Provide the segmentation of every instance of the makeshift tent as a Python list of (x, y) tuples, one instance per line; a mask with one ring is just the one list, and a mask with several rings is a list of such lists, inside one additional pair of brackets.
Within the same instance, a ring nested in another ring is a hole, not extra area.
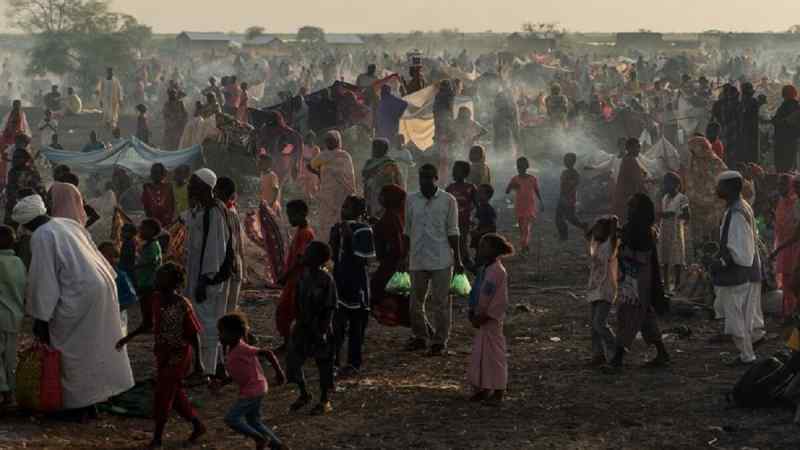
[[(310, 129), (318, 133), (325, 130), (338, 128), (343, 129), (364, 121), (364, 117), (357, 117), (351, 111), (350, 118), (344, 110), (344, 106), (339, 103), (334, 94), (339, 88), (353, 93), (357, 102), (363, 105), (364, 97), (361, 88), (345, 82), (336, 81), (331, 87), (314, 92), (304, 97), (306, 103), (308, 107), (308, 125)], [(280, 111), (288, 123), (292, 123), (293, 111), (291, 98), (282, 103), (261, 109), (249, 108), (251, 123), (256, 130), (260, 129), (266, 121), (267, 111)]]
[(149, 175), (152, 164), (161, 163), (169, 170), (173, 170), (179, 166), (184, 165), (192, 166), (202, 160), (202, 147), (197, 145), (187, 149), (172, 151), (165, 151), (153, 148), (134, 137), (120, 141), (109, 151), (105, 149), (91, 152), (79, 152), (59, 150), (46, 147), (40, 153), (54, 165), (63, 164), (69, 166), (73, 171), (86, 173), (109, 172), (116, 166), (122, 167), (137, 175), (145, 177)]
[[(433, 85), (409, 95), (403, 98), (409, 105), (406, 111), (400, 121), (399, 131), (405, 138), (406, 142), (413, 143), (418, 148), (422, 150), (427, 150), (433, 146), (435, 128), (433, 114), (433, 105), (438, 89), (437, 85)], [(454, 101), (454, 118), (457, 114), (458, 110), (462, 107), (467, 107), (474, 113), (474, 106), (471, 98), (467, 97), (456, 97)]]

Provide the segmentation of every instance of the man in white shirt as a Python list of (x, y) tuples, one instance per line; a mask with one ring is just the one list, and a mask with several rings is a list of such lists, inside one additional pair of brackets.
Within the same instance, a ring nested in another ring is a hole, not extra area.
[[(407, 199), (404, 231), (409, 251), (409, 266), (412, 282), (412, 292), (410, 304), (410, 315), (412, 331), (412, 337), (407, 346), (408, 352), (426, 349), (428, 337), (431, 341), (430, 356), (445, 356), (452, 319), (452, 307), (449, 289), (453, 271), (459, 273), (463, 272), (459, 245), (458, 206), (454, 197), (437, 186), (438, 174), (435, 166), (427, 164), (420, 168), (419, 175), (420, 192), (412, 194)], [(429, 323), (426, 312), (432, 313), (432, 322)], [(431, 294), (428, 302), (429, 290)]]
[(762, 339), (765, 335), (763, 314), (761, 308), (761, 262), (755, 244), (754, 214), (751, 207), (741, 196), (743, 177), (738, 171), (726, 171), (719, 175), (717, 190), (719, 197), (726, 201), (727, 206), (720, 233), (720, 257), (712, 267), (716, 298), (715, 309), (722, 310), (725, 322), (724, 333), (731, 336), (741, 355), (731, 363), (736, 365), (753, 363), (756, 359), (752, 344)]

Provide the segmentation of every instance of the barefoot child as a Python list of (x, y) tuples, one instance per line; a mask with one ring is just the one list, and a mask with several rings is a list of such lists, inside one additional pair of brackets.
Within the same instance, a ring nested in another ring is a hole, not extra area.
[(458, 211), (460, 238), (459, 236), (461, 254), (466, 267), (471, 267), (472, 264), (468, 249), (468, 241), (470, 233), (472, 212), (477, 203), (477, 189), (475, 185), (465, 181), (470, 173), (470, 164), (465, 161), (456, 161), (453, 166), (453, 176), (454, 182), (447, 187), (446, 191), (455, 197), (458, 205)]
[(320, 392), (320, 401), (311, 411), (311, 415), (323, 415), (332, 412), (332, 406), (328, 395), (334, 389), (334, 366), (335, 346), (333, 328), (333, 320), (337, 305), (337, 287), (331, 275), (323, 267), (331, 258), (331, 251), (329, 246), (323, 242), (315, 241), (308, 245), (303, 258), (303, 269), (297, 285), (295, 305), (297, 314), (295, 326), (293, 328), (287, 356), (287, 371), (289, 381), (298, 385), (299, 397), (291, 406), (289, 410), (296, 412), (303, 408), (313, 400), (307, 389), (303, 365), (306, 359), (314, 358), (319, 372)]
[[(372, 230), (364, 221), (366, 214), (366, 203), (364, 199), (356, 196), (348, 196), (342, 208), (342, 222), (334, 226), (330, 234), (330, 243), (334, 264), (333, 275), (337, 286), (338, 298), (338, 305), (334, 320), (334, 326), (336, 342), (336, 357), (337, 377), (356, 376), (360, 370), (362, 363), (362, 353), (371, 304), (368, 269), (369, 258), (375, 258), (375, 249)], [(348, 365), (340, 366), (342, 349), (346, 338), (348, 342)]]
[(618, 267), (617, 258), (618, 240), (617, 236), (618, 220), (615, 216), (599, 218), (587, 235), (589, 242), (589, 253), (591, 260), (591, 268), (588, 287), (587, 300), (590, 304), (590, 314), (592, 349), (591, 365), (599, 367), (607, 363), (613, 355), (615, 348), (615, 337), (608, 323), (608, 315), (617, 295), (617, 287)]
[(536, 219), (537, 210), (543, 209), (543, 205), (539, 189), (538, 180), (536, 177), (527, 173), (530, 166), (527, 158), (522, 157), (517, 160), (517, 166), (518, 174), (512, 178), (506, 190), (506, 194), (510, 194), (512, 191), (516, 192), (515, 201), (515, 212), (519, 227), (521, 236), (520, 249), (521, 254), (528, 254), (529, 250), (531, 226)]
[(574, 167), (577, 161), (577, 155), (574, 153), (566, 153), (563, 160), (565, 168), (562, 172), (560, 182), (560, 193), (555, 220), (560, 240), (564, 241), (568, 240), (568, 231), (567, 222), (578, 228), (585, 230), (586, 225), (579, 220), (576, 215), (577, 199), (577, 191), (580, 184), (580, 175)]
[(249, 328), (246, 318), (242, 313), (230, 313), (219, 319), (218, 326), (220, 341), (226, 352), (226, 367), (229, 378), (211, 385), (213, 391), (233, 381), (239, 388), (239, 398), (229, 411), (225, 417), (225, 423), (234, 430), (254, 440), (256, 445), (256, 450), (262, 450), (269, 444), (271, 449), (283, 448), (281, 441), (270, 428), (263, 423), (261, 417), (262, 402), (268, 390), (268, 383), (262, 369), (259, 357), (265, 357), (276, 371), (276, 385), (285, 384), (285, 374), (273, 352), (248, 345), (245, 341)]
[(315, 238), (314, 232), (308, 223), (307, 217), (309, 212), (308, 205), (302, 200), (293, 200), (288, 203), (286, 209), (290, 225), (296, 228), (295, 234), (290, 246), (286, 259), (283, 273), (279, 279), (278, 284), (284, 286), (275, 315), (276, 325), (279, 332), (284, 339), (283, 349), (285, 349), (291, 333), (292, 324), (295, 320), (297, 310), (295, 303), (298, 281), (303, 271), (303, 256), (307, 247)]
[(663, 184), (664, 195), (662, 201), (660, 217), (661, 223), (659, 241), (659, 253), (663, 270), (663, 277), (665, 288), (670, 289), (670, 278), (671, 270), (674, 269), (674, 289), (680, 287), (682, 270), (686, 262), (685, 239), (685, 224), (689, 219), (689, 200), (681, 191), (681, 179), (676, 173), (670, 172), (664, 175)]
[(466, 377), (475, 391), (472, 401), (486, 401), (492, 404), (499, 404), (502, 400), (507, 383), (508, 373), (505, 338), (503, 332), (503, 326), (508, 301), (507, 274), (501, 258), (513, 253), (513, 246), (503, 237), (493, 232), (482, 237), (479, 248), (480, 259), (486, 263), (479, 280), (475, 287), (475, 306), (471, 305), (472, 314), (470, 316), (471, 323), (478, 331), (474, 339)]
[(152, 328), (151, 321), (155, 312), (153, 308), (153, 298), (155, 291), (156, 273), (162, 262), (161, 247), (157, 238), (161, 232), (161, 227), (156, 219), (144, 219), (141, 223), (139, 229), (139, 236), (143, 243), (142, 248), (137, 258), (135, 269), (135, 282), (141, 310), (141, 322), (138, 328), (131, 333), (132, 337), (142, 333), (149, 332)]
[(154, 335), (154, 350), (156, 362), (156, 381), (153, 413), (155, 428), (150, 448), (158, 448), (162, 446), (163, 433), (170, 413), (173, 409), (184, 419), (192, 424), (192, 432), (186, 443), (193, 444), (206, 432), (206, 427), (199, 419), (189, 400), (184, 387), (184, 379), (190, 372), (193, 358), (195, 362), (195, 372), (202, 374), (204, 370), (199, 354), (200, 342), (199, 334), (200, 324), (194, 312), (191, 302), (180, 294), (183, 289), (186, 275), (182, 267), (173, 263), (168, 263), (157, 269), (155, 285), (157, 290), (153, 296), (152, 308), (153, 316), (150, 322), (154, 326), (150, 329), (140, 329), (120, 340), (116, 345), (119, 350), (139, 334), (152, 331)]
[(0, 394), (2, 394), (2, 402), (0, 406), (7, 406), (12, 403), (15, 380), (15, 376), (17, 349), (17, 337), (21, 327), (23, 316), (24, 297), (26, 278), (26, 269), (21, 259), (15, 255), (14, 249), (15, 241), (15, 234), (12, 228), (2, 225), (0, 229)]

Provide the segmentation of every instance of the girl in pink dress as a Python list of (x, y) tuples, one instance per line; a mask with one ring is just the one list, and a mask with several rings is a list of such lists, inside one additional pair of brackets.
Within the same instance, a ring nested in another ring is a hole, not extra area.
[(466, 379), (476, 392), (471, 398), (472, 401), (484, 401), (490, 404), (498, 404), (502, 402), (508, 379), (508, 366), (506, 354), (506, 342), (503, 332), (503, 327), (508, 303), (507, 272), (501, 261), (501, 257), (513, 254), (513, 247), (504, 237), (491, 232), (481, 239), (479, 247), (480, 260), (487, 263), (473, 287), (473, 292), (470, 297), (472, 304), (475, 299), (475, 304), (470, 306), (470, 320), (474, 328), (478, 329), (469, 359)]
[(517, 160), (518, 175), (512, 178), (505, 193), (509, 195), (512, 191), (516, 193), (515, 200), (515, 212), (520, 230), (521, 241), (520, 242), (521, 254), (527, 254), (529, 250), (531, 226), (536, 219), (537, 211), (543, 207), (537, 177), (526, 173), (530, 166), (527, 158), (522, 157)]

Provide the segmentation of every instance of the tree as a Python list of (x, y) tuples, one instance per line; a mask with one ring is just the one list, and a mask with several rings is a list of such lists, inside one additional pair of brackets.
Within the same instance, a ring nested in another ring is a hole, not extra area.
[(9, 24), (13, 27), (32, 34), (43, 33), (60, 33), (74, 31), (81, 29), (87, 30), (107, 26), (108, 2), (100, 0), (7, 0), (8, 5), (5, 14)]
[(530, 35), (537, 35), (541, 37), (558, 37), (564, 35), (567, 31), (557, 22), (541, 22), (535, 23), (531, 22), (527, 22), (522, 25), (522, 31)]
[(248, 41), (252, 40), (264, 35), (266, 30), (263, 26), (251, 26), (245, 30), (245, 36)]
[(324, 42), (325, 38), (325, 34), (323, 29), (319, 27), (313, 26), (303, 26), (298, 30), (297, 35), (297, 39), (302, 42), (309, 43), (319, 43)]
[(91, 89), (106, 67), (117, 67), (119, 72), (136, 69), (129, 63), (136, 59), (136, 53), (146, 47), (153, 35), (150, 28), (137, 22), (134, 17), (109, 11), (109, 2), (105, 0), (8, 0), (10, 8), (6, 12), (7, 19), (14, 27), (33, 34), (35, 41), (27, 71), (31, 74), (44, 74), (48, 72), (61, 75), (69, 74), (75, 76), (83, 89)]

